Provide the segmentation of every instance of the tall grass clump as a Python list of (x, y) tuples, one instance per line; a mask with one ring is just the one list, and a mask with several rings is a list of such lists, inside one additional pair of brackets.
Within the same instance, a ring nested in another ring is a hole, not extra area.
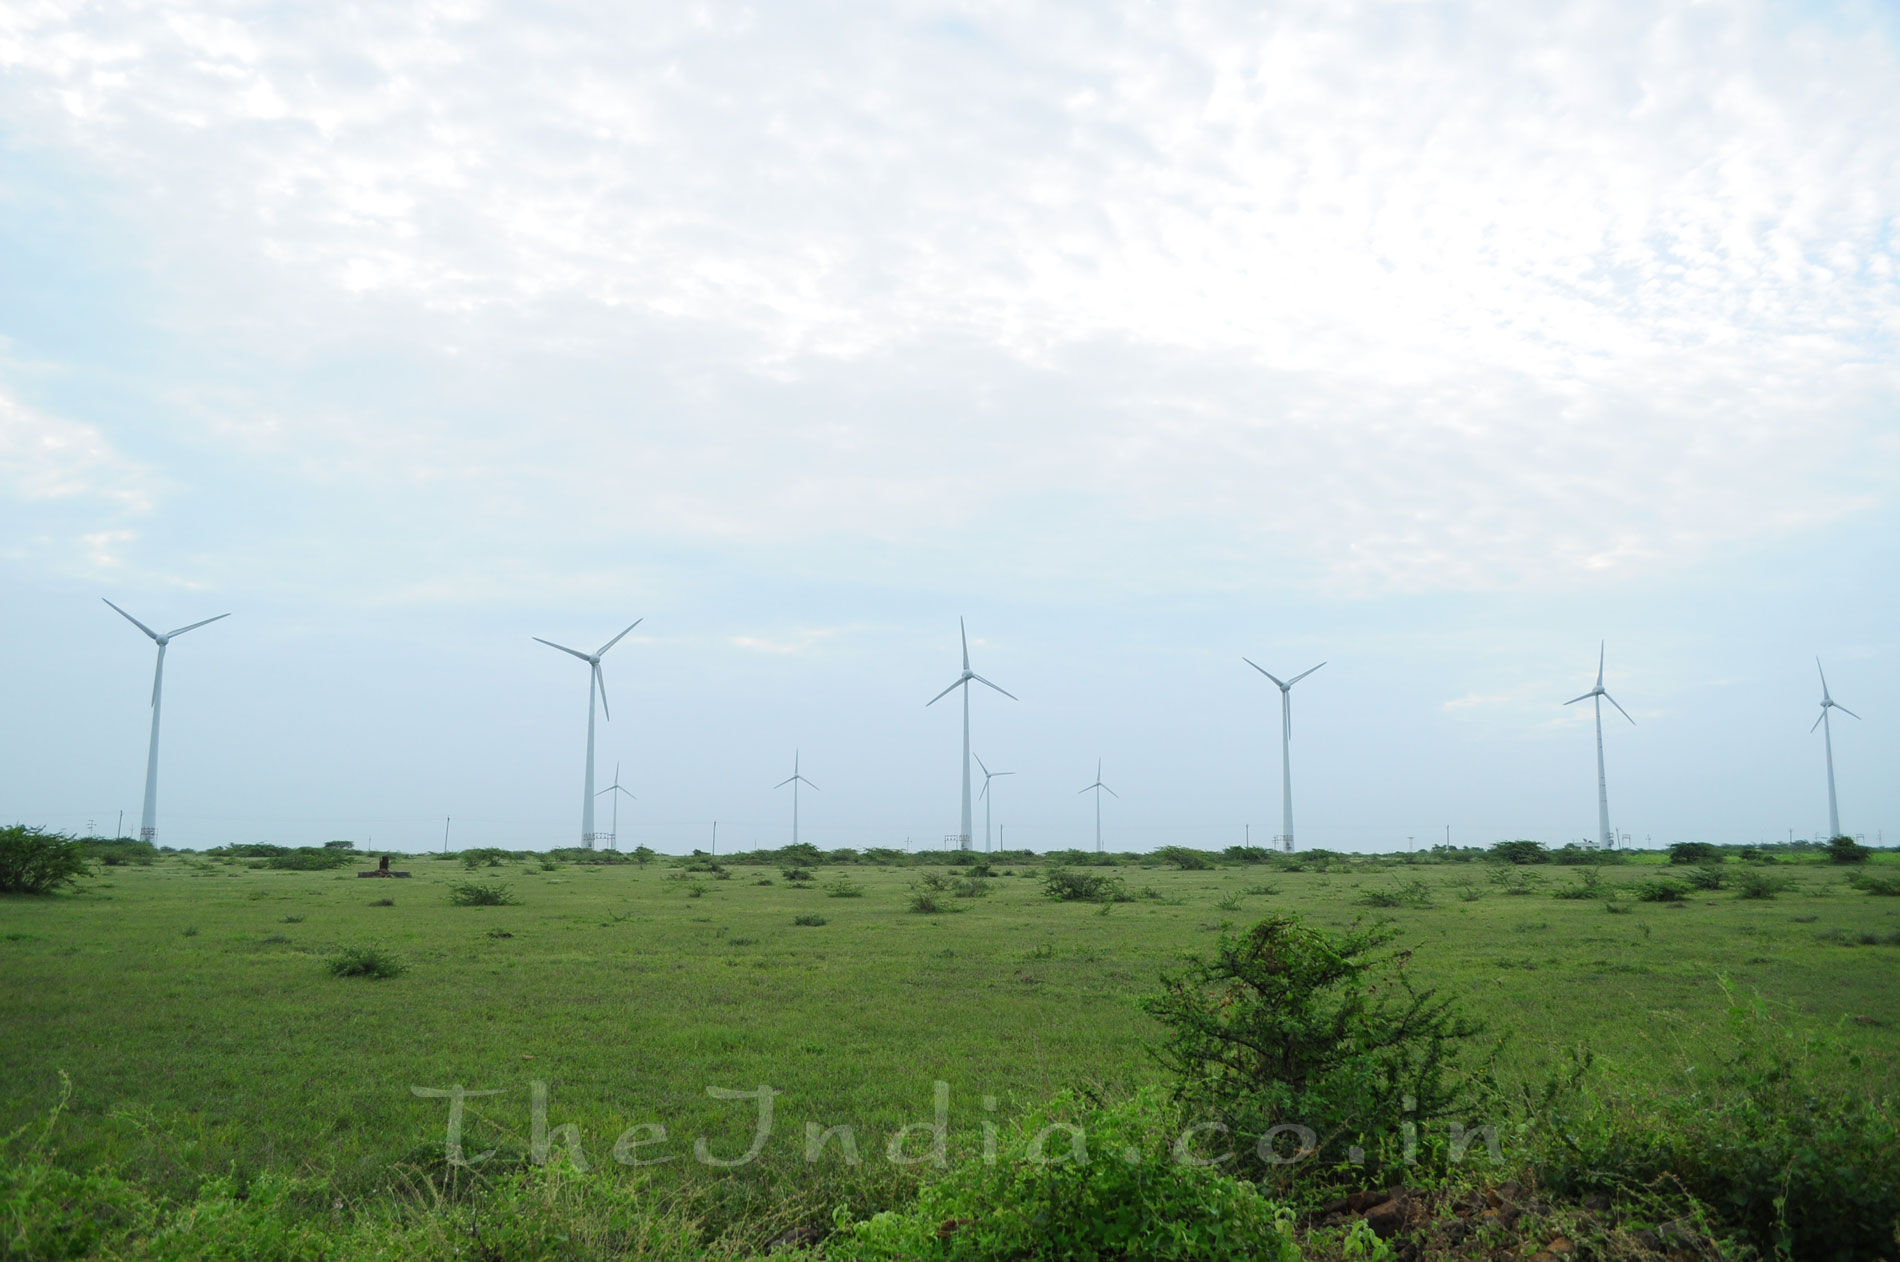
[(1423, 908), (1430, 907), (1433, 902), (1431, 886), (1423, 880), (1413, 879), (1388, 888), (1364, 891), (1357, 901), (1363, 905), (1378, 908), (1399, 908), (1404, 907)]
[(499, 884), (488, 884), (465, 882), (450, 886), (449, 903), (455, 906), (496, 906), (511, 905), (518, 902), (507, 886)]
[(335, 977), (367, 977), (373, 979), (385, 979), (397, 977), (406, 972), (406, 966), (397, 957), (377, 947), (346, 947), (331, 958), (328, 964), (329, 972)]

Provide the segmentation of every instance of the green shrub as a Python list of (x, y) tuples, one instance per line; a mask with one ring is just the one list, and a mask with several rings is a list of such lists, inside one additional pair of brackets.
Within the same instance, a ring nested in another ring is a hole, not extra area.
[(919, 914), (944, 914), (957, 912), (964, 910), (950, 904), (942, 894), (928, 890), (918, 890), (912, 894), (908, 906), (908, 911)]
[(1789, 881), (1759, 868), (1751, 868), (1743, 870), (1736, 880), (1737, 897), (1743, 899), (1765, 900), (1771, 899), (1789, 887)]
[(1121, 879), (1108, 875), (1078, 872), (1063, 868), (1055, 868), (1045, 874), (1043, 880), (1044, 896), (1057, 901), (1106, 902), (1131, 901)]
[(1177, 846), (1164, 846), (1153, 852), (1153, 859), (1158, 862), (1171, 865), (1182, 871), (1195, 871), (1211, 869), (1214, 865), (1205, 853), (1187, 847)]
[(1558, 899), (1572, 900), (1610, 899), (1615, 897), (1615, 888), (1602, 880), (1595, 867), (1585, 870), (1577, 883), (1557, 890), (1553, 896)]
[(798, 867), (788, 867), (781, 870), (782, 877), (789, 882), (803, 882), (811, 880), (812, 873), (809, 869)]
[(1635, 887), (1637, 900), (1645, 902), (1674, 903), (1686, 901), (1693, 889), (1689, 885), (1674, 881), (1657, 879), (1640, 882)]
[(352, 866), (361, 858), (350, 850), (325, 846), (321, 847), (301, 847), (276, 853), (264, 858), (263, 866), (273, 870), (320, 871)]
[(1866, 862), (1872, 854), (1871, 850), (1861, 845), (1850, 836), (1840, 835), (1829, 840), (1826, 844), (1830, 861), (1839, 864), (1854, 864)]
[(1747, 1005), (1731, 999), (1726, 1034), (1712, 1049), (1697, 1049), (1676, 1086), (1631, 1088), (1581, 1073), (1567, 1093), (1552, 1093), (1545, 1113), (1550, 1145), (1539, 1170), (1540, 1181), (1558, 1193), (1619, 1192), (1635, 1188), (1679, 1189), (1693, 1196), (1718, 1226), (1741, 1233), (1764, 1257), (1834, 1259), (1891, 1257), (1900, 1221), (1900, 1141), (1892, 1082), (1853, 1048), (1831, 1035), (1795, 1032), (1778, 1024), (1759, 1000)]
[(841, 876), (825, 884), (824, 889), (827, 897), (838, 898), (858, 898), (864, 896), (865, 888), (862, 884), (854, 882), (845, 877)]
[(1703, 865), (1692, 868), (1685, 876), (1689, 884), (1693, 889), (1705, 891), (1717, 890), (1725, 887), (1727, 883), (1726, 875), (1721, 867), (1712, 865)]
[(953, 882), (949, 891), (956, 898), (975, 898), (986, 897), (992, 892), (992, 886), (989, 880), (976, 876), (966, 876)]
[[(1387, 1164), (1390, 1174), (1404, 1171), (1392, 1147), (1403, 1126), (1450, 1116), (1486, 1088), (1488, 1063), (1466, 1066), (1464, 1048), (1483, 1028), (1433, 991), (1415, 987), (1406, 969), (1411, 952), (1383, 952), (1393, 937), (1386, 929), (1355, 929), (1336, 935), (1308, 926), (1297, 916), (1279, 914), (1238, 935), (1223, 932), (1213, 959), (1193, 959), (1142, 1006), (1167, 1029), (1156, 1056), (1175, 1076), (1175, 1095), (1193, 1115), (1223, 1122), (1245, 1154), (1237, 1166), (1284, 1180), (1311, 1176), (1359, 1145)], [(1310, 1127), (1320, 1162), (1272, 1164), (1253, 1145), (1282, 1124)]]
[(1722, 862), (1722, 855), (1719, 849), (1711, 843), (1697, 842), (1673, 843), (1669, 848), (1669, 863), (1673, 865), (1702, 865)]
[(1854, 873), (1851, 884), (1869, 894), (1883, 896), (1900, 896), (1900, 878), (1872, 876), (1864, 872)]
[(1516, 865), (1538, 864), (1548, 862), (1550, 857), (1548, 850), (1539, 841), (1520, 839), (1497, 842), (1488, 849), (1487, 858)]
[(1627, 856), (1621, 851), (1603, 849), (1591, 846), (1581, 846), (1573, 842), (1564, 845), (1551, 853), (1551, 857), (1558, 865), (1577, 866), (1596, 866), (1628, 863)]
[(498, 867), (516, 857), (510, 852), (499, 848), (489, 847), (468, 849), (460, 853), (459, 858), (466, 868), (470, 870), (480, 867)]
[(90, 873), (83, 847), (67, 835), (49, 832), (33, 826), (15, 825), (0, 829), (0, 893), (50, 894)]
[(1433, 901), (1431, 886), (1422, 880), (1414, 879), (1386, 889), (1364, 891), (1357, 901), (1363, 905), (1377, 908), (1430, 907)]
[(811, 914), (803, 914), (795, 917), (792, 923), (796, 926), (806, 926), (813, 927), (822, 926), (828, 923), (827, 918), (821, 915)]
[(87, 858), (109, 867), (128, 865), (149, 865), (156, 861), (159, 851), (151, 842), (127, 838), (79, 838), (82, 850)]
[(450, 887), (449, 902), (455, 906), (499, 906), (516, 904), (516, 900), (506, 885), (470, 883), (457, 883)]
[(398, 958), (376, 947), (349, 947), (342, 950), (329, 961), (328, 967), (331, 974), (337, 977), (366, 977), (374, 979), (384, 979), (396, 977), (406, 971), (406, 967)]
[(1125, 1102), (1106, 1106), (1068, 1094), (1002, 1129), (995, 1162), (963, 1162), (923, 1188), (912, 1204), (855, 1222), (841, 1209), (836, 1220), (837, 1232), (823, 1245), (826, 1262), (882, 1262), (927, 1258), (973, 1262), (992, 1259), (1161, 1259), (1216, 1262), (1242, 1257), (1271, 1262), (1298, 1262), (1291, 1212), (1266, 1199), (1254, 1186), (1225, 1172), (1225, 1166), (1187, 1164), (1177, 1159), (1173, 1147), (1181, 1131), (1180, 1121), (1151, 1087)]

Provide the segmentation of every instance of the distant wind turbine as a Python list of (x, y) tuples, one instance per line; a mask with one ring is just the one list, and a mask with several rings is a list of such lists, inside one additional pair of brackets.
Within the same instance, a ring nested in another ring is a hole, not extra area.
[(1599, 800), (1599, 845), (1607, 850), (1613, 845), (1608, 808), (1601, 717), (1601, 702), (1606, 699), (1633, 725), (1634, 721), (1606, 691), (1603, 684), (1605, 645), (1600, 641), (1599, 668), (1595, 685), (1592, 690), (1564, 704), (1568, 705), (1587, 699), (1594, 699)]
[(1857, 714), (1836, 702), (1831, 698), (1822, 668), (1817, 656), (1817, 667), (1823, 687), (1823, 696), (1820, 703), (1821, 713), (1814, 726), (1823, 728), (1826, 751), (1829, 816), (1829, 839), (1842, 835), (1839, 824), (1831, 743), (1831, 724), (1828, 713), (1832, 709), (1840, 709), (1851, 717), (1860, 718)]
[(619, 783), (620, 764), (616, 762), (614, 780), (611, 785), (598, 791), (594, 796), (613, 794), (613, 815), (608, 836), (610, 847), (617, 849), (617, 809), (619, 796), (623, 795), (632, 800), (637, 800), (637, 797)]
[(972, 823), (970, 725), (968, 684), (973, 681), (983, 684), (1013, 700), (1018, 699), (990, 681), (974, 673), (970, 667), (966, 630), (961, 617), (959, 623), (962, 646), (962, 670), (959, 679), (925, 704), (929, 707), (953, 691), (962, 688), (963, 734), (961, 774), (961, 832), (959, 836), (959, 849), (970, 850), (972, 845)]
[(812, 787), (817, 792), (818, 787), (799, 773), (799, 751), (795, 750), (794, 775), (774, 786), (775, 790), (789, 784), (793, 787), (792, 844), (795, 846), (799, 844), (799, 811), (798, 807), (799, 789), (801, 785)]
[(985, 852), (989, 853), (991, 849), (990, 839), (991, 835), (990, 825), (991, 813), (990, 782), (995, 778), (1016, 774), (1012, 771), (991, 772), (978, 756), (974, 757), (984, 777), (983, 787), (977, 796), (985, 801)]
[(611, 717), (604, 688), (604, 678), (600, 664), (601, 657), (644, 619), (638, 619), (591, 655), (538, 637), (531, 637), (538, 642), (590, 663), (590, 690), (581, 830), (581, 846), (592, 850), (599, 835), (594, 832), (594, 766), (595, 732), (594, 703), (597, 692), (602, 712), (610, 722)]
[(1101, 814), (1100, 794), (1105, 790), (1112, 796), (1119, 797), (1115, 792), (1103, 783), (1101, 774), (1102, 762), (1098, 758), (1098, 772), (1094, 783), (1082, 789), (1080, 793), (1095, 792), (1095, 840), (1097, 853), (1102, 853)]
[(1272, 674), (1243, 656), (1243, 661), (1274, 683), (1282, 693), (1283, 761), (1283, 825), (1282, 844), (1287, 851), (1293, 850), (1294, 840), (1293, 813), (1290, 774), (1290, 738), (1291, 734), (1290, 691), (1294, 685), (1327, 663), (1323, 662), (1283, 682)]
[(222, 614), (162, 634), (154, 631), (109, 600), (104, 600), (108, 605), (142, 631), (157, 644), (157, 653), (151, 702), (152, 718), (140, 834), (141, 841), (154, 842), (156, 837), (156, 795), (163, 670), (167, 646), (171, 640), (187, 632), (229, 616)]

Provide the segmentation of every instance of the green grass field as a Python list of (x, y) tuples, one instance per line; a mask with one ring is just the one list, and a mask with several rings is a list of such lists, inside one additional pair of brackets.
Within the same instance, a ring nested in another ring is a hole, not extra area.
[[(611, 1172), (616, 1136), (639, 1123), (664, 1124), (668, 1137), (638, 1155), (674, 1157), (658, 1177), (717, 1181), (735, 1214), (772, 1222), (778, 1205), (881, 1204), (910, 1186), (917, 1172), (885, 1160), (886, 1136), (932, 1115), (932, 1082), (948, 1082), (953, 1151), (974, 1152), (989, 1095), (1000, 1119), (1078, 1083), (1122, 1091), (1160, 1077), (1147, 1051), (1158, 1031), (1138, 1005), (1182, 954), (1209, 949), (1220, 930), (1290, 909), (1325, 927), (1385, 917), (1421, 980), (1450, 992), (1507, 1039), (1505, 1077), (1535, 1082), (1584, 1043), (1618, 1076), (1664, 1085), (1693, 1068), (1735, 993), (1762, 996), (1792, 1027), (1832, 1027), (1857, 1047), (1874, 1079), (1900, 1079), (1900, 898), (1869, 896), (1824, 861), (1774, 865), (1793, 886), (1768, 900), (1702, 890), (1680, 903), (1637, 902), (1634, 884), (1664, 874), (1658, 860), (1600, 869), (1616, 900), (1554, 898), (1583, 878), (1578, 867), (1342, 861), (1325, 870), (1116, 868), (1135, 900), (1105, 906), (1044, 898), (1039, 864), (999, 861), (989, 897), (943, 899), (947, 915), (907, 910), (920, 867), (822, 866), (798, 889), (777, 868), (730, 864), (726, 880), (672, 866), (509, 865), (467, 873), (459, 863), (409, 858), (412, 880), (361, 881), (352, 870), (294, 873), (184, 855), (103, 870), (70, 895), (0, 899), (0, 1070), (7, 1132), (45, 1113), (72, 1079), (55, 1146), (68, 1166), (105, 1161), (182, 1195), (203, 1175), (272, 1171), (318, 1176), (346, 1195), (372, 1195), (403, 1162), (440, 1162), (448, 1102), (413, 1095), (412, 1086), (501, 1091), (467, 1103), (466, 1147), (518, 1151), (530, 1144), (531, 1081), (549, 1083), (548, 1122), (576, 1125), (587, 1161)], [(752, 1090), (764, 1083), (778, 1091), (772, 1135), (757, 1163), (714, 1171), (693, 1158), (696, 1136), (716, 1158), (736, 1158), (752, 1139), (754, 1102), (710, 1100), (707, 1087)], [(388, 979), (331, 976), (329, 960), (350, 947), (382, 947), (407, 967)], [(864, 1164), (847, 1169), (834, 1145), (817, 1164), (804, 1161), (806, 1123), (853, 1126)], [(450, 886), (469, 880), (506, 883), (517, 904), (451, 906)], [(1414, 905), (1367, 907), (1368, 894), (1401, 890)], [(825, 888), (842, 876), (862, 890), (842, 898)]]

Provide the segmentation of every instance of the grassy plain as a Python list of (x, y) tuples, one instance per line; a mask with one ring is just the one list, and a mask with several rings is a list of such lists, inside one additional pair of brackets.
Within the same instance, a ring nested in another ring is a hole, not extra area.
[[(1692, 1071), (1735, 992), (1761, 995), (1793, 1026), (1833, 1026), (1860, 1048), (1873, 1075), (1900, 1079), (1900, 898), (1868, 896), (1823, 862), (1774, 865), (1794, 886), (1769, 900), (1714, 889), (1675, 904), (1636, 902), (1633, 884), (1663, 875), (1658, 860), (1600, 869), (1616, 900), (1553, 898), (1583, 877), (1577, 867), (1356, 861), (1296, 872), (1257, 866), (1115, 868), (1136, 900), (1107, 906), (1046, 900), (1040, 864), (1002, 860), (989, 897), (945, 900), (954, 914), (907, 911), (918, 867), (821, 866), (801, 889), (774, 867), (729, 866), (727, 880), (651, 866), (510, 865), (469, 875), (459, 863), (410, 858), (413, 880), (359, 881), (352, 870), (298, 873), (171, 855), (150, 866), (110, 868), (69, 896), (0, 899), (0, 1133), (45, 1114), (68, 1073), (74, 1089), (56, 1140), (64, 1164), (106, 1161), (182, 1194), (204, 1175), (272, 1171), (320, 1176), (342, 1193), (371, 1194), (398, 1163), (439, 1161), (448, 1103), (412, 1095), (411, 1086), (501, 1091), (467, 1103), (466, 1146), (518, 1151), (529, 1145), (531, 1081), (549, 1083), (548, 1121), (576, 1124), (587, 1160), (611, 1171), (614, 1139), (634, 1124), (661, 1122), (668, 1136), (639, 1155), (675, 1157), (661, 1177), (720, 1181), (735, 1213), (760, 1217), (769, 1204), (882, 1203), (908, 1186), (916, 1171), (884, 1160), (886, 1136), (931, 1116), (933, 1081), (948, 1081), (953, 1152), (974, 1152), (989, 1095), (1000, 1119), (1078, 1082), (1124, 1089), (1159, 1077), (1146, 1049), (1158, 1032), (1138, 1006), (1165, 967), (1212, 944), (1219, 930), (1289, 909), (1327, 927), (1387, 918), (1421, 981), (1446, 988), (1508, 1039), (1505, 1075), (1534, 1081), (1585, 1043), (1617, 1074), (1662, 1084)], [(692, 1157), (695, 1136), (718, 1158), (736, 1158), (752, 1139), (754, 1102), (710, 1100), (708, 1086), (750, 1090), (766, 1083), (778, 1091), (773, 1135), (759, 1161), (736, 1171), (710, 1171)], [(332, 977), (327, 960), (350, 947), (382, 947), (408, 967), (395, 978)], [(816, 1165), (804, 1161), (805, 1123), (854, 1126), (864, 1165), (845, 1168), (834, 1145)], [(516, 905), (451, 906), (450, 886), (472, 879), (509, 885)], [(1418, 905), (1370, 908), (1367, 894), (1404, 888)], [(862, 887), (854, 898), (826, 890), (840, 876)]]

